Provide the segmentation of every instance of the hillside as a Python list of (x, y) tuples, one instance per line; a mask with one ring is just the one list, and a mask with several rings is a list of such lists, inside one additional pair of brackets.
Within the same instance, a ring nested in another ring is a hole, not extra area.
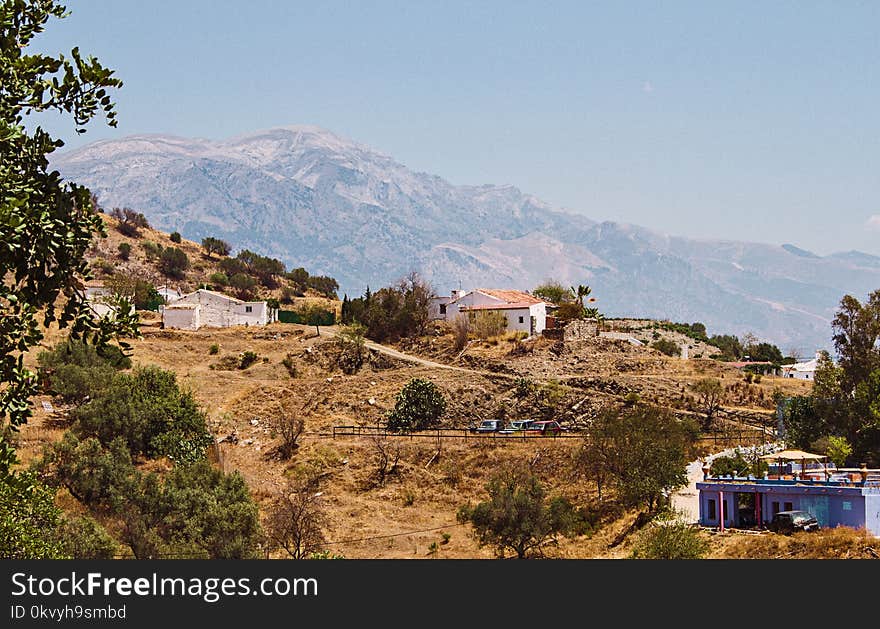
[[(714, 451), (746, 425), (755, 427), (772, 424), (772, 393), (778, 388), (788, 393), (806, 392), (810, 384), (767, 377), (757, 384), (744, 382), (741, 372), (707, 359), (683, 360), (667, 357), (654, 350), (611, 339), (596, 339), (563, 345), (545, 340), (525, 343), (505, 336), (471, 344), (461, 357), (452, 350), (452, 335), (441, 325), (397, 348), (459, 370), (412, 364), (372, 352), (364, 367), (352, 376), (338, 370), (334, 328), (323, 328), (319, 338), (312, 327), (276, 323), (264, 328), (182, 331), (143, 326), (143, 339), (132, 342), (134, 364), (154, 364), (174, 372), (207, 411), (211, 430), (219, 445), (219, 463), (225, 471), (240, 470), (264, 510), (288, 478), (317, 475), (329, 519), (327, 533), (330, 549), (347, 557), (406, 558), (427, 557), (432, 542), (439, 544), (438, 557), (491, 557), (490, 549), (480, 549), (454, 517), (459, 506), (485, 498), (484, 483), (494, 471), (511, 462), (528, 463), (554, 493), (561, 493), (591, 513), (592, 533), (564, 541), (551, 554), (562, 557), (625, 557), (629, 551), (628, 542), (610, 549), (611, 540), (636, 516), (597, 500), (594, 485), (573, 466), (580, 439), (526, 441), (443, 437), (391, 439), (388, 447), (399, 449), (400, 463), (382, 486), (374, 482), (379, 447), (369, 436), (333, 436), (333, 426), (377, 426), (404, 384), (414, 377), (429, 378), (441, 388), (448, 404), (442, 425), (458, 429), (484, 417), (531, 418), (546, 411), (542, 390), (554, 394), (553, 412), (571, 428), (583, 426), (603, 408), (625, 405), (631, 395), (663, 405), (686, 417), (696, 412), (688, 384), (707, 376), (718, 377), (725, 386), (725, 407), (718, 420), (719, 433), (700, 442), (700, 447)], [(65, 407), (55, 400), (59, 413), (52, 417), (37, 404), (36, 416), (22, 431), (19, 453), (25, 463), (35, 459), (43, 445), (62, 436)], [(278, 441), (268, 429), (269, 420), (280, 412), (304, 417), (307, 429), (292, 460), (280, 461), (271, 454)], [(237, 357), (244, 351), (254, 351), (260, 359), (245, 370), (219, 368), (226, 357)], [(528, 380), (536, 394), (522, 398), (515, 392), (520, 378)], [(758, 437), (763, 431), (757, 427), (746, 433)], [(441, 543), (443, 532), (452, 535), (447, 543)], [(45, 345), (60, 338), (54, 332)], [(70, 496), (61, 499), (72, 509)]]
[(512, 186), (456, 186), (434, 175), (412, 171), (388, 156), (317, 127), (291, 126), (219, 141), (152, 135), (97, 142), (53, 157), (53, 165), (66, 177), (91, 187), (107, 208), (128, 206), (145, 213), (154, 226), (198, 240), (208, 235), (226, 239), (237, 248), (246, 248), (339, 280), (342, 293), (360, 294), (366, 286), (386, 285), (413, 269), (422, 271), (442, 295), (453, 287), (500, 286), (529, 290), (550, 276), (569, 284), (589, 283), (605, 315), (704, 322), (711, 330), (741, 335), (749, 331), (780, 346), (809, 356), (818, 347), (829, 347), (828, 323), (841, 297), (848, 292), (860, 298), (880, 285), (880, 258), (857, 252), (820, 256), (794, 246), (680, 238), (614, 222), (597, 223), (581, 214), (562, 212)]
[[(205, 286), (232, 294), (236, 293), (231, 287), (217, 284), (212, 276), (222, 272), (221, 263), (222, 257), (216, 254), (208, 255), (200, 243), (183, 238), (174, 243), (169, 233), (150, 227), (140, 228), (137, 237), (127, 236), (119, 232), (117, 219), (107, 214), (101, 216), (106, 224), (107, 238), (94, 238), (86, 257), (98, 281), (108, 281), (116, 274), (145, 281), (155, 287), (167, 286), (184, 294)], [(294, 310), (306, 302), (317, 302), (329, 310), (337, 311), (340, 303), (337, 299), (329, 299), (314, 289), (306, 287), (300, 296), (293, 296), (293, 283), (279, 276), (277, 288), (267, 288), (256, 281), (250, 299), (274, 299), (284, 300), (284, 287), (290, 288), (289, 297), (281, 307)], [(162, 271), (158, 259), (148, 254), (146, 247), (156, 245), (161, 249), (178, 248), (186, 254), (189, 265), (180, 278), (172, 278)], [(125, 260), (118, 248), (124, 243), (130, 246), (130, 252)], [(150, 318), (149, 313), (143, 313), (144, 317)]]

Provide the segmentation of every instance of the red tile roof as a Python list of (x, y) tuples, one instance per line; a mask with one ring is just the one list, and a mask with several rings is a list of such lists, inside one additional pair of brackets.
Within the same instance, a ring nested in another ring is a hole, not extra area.
[(503, 304), (491, 304), (467, 306), (462, 306), (458, 309), (462, 311), (483, 310), (510, 310), (529, 309), (532, 303), (507, 303)]
[(523, 291), (515, 290), (493, 289), (480, 288), (475, 290), (477, 291), (503, 301), (509, 304), (534, 304), (543, 303), (543, 300)]

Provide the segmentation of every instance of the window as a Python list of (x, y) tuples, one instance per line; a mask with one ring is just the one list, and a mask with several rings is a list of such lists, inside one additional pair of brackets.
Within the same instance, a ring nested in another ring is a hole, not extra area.
[(524, 322), (524, 318), (523, 316), (519, 316), (518, 321), (521, 324), (525, 323)]
[(707, 504), (708, 510), (708, 520), (715, 520), (717, 516), (716, 511), (716, 501), (713, 499), (709, 499)]
[(784, 511), (789, 511), (793, 510), (793, 503), (791, 502), (785, 502), (784, 505)]
[(772, 514), (775, 515), (780, 511), (779, 505), (779, 501), (775, 501), (773, 502), (772, 503)]
[(852, 503), (849, 501), (843, 501), (842, 504), (842, 510), (845, 511), (851, 511), (852, 509)]
[(446, 313), (446, 304), (440, 304), (439, 307), (439, 312), (441, 315), (445, 315)]
[(247, 313), (251, 313), (252, 311), (252, 306), (245, 306), (245, 312)]

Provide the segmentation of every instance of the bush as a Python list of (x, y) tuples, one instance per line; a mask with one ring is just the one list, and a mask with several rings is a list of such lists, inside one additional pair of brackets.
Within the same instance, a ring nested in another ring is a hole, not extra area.
[(231, 250), (229, 243), (220, 239), (212, 237), (207, 237), (202, 240), (202, 246), (210, 257), (211, 253), (216, 253), (220, 256), (228, 256)]
[(65, 557), (63, 546), (57, 539), (55, 531), (59, 521), (60, 511), (55, 504), (55, 490), (41, 483), (33, 473), (17, 473), (13, 474), (0, 475), (0, 559), (53, 559)]
[(159, 244), (151, 241), (146, 241), (141, 244), (141, 246), (144, 251), (146, 256), (149, 261), (157, 261), (159, 258), (164, 248)]
[(285, 414), (284, 411), (272, 416), (269, 422), (271, 432), (273, 437), (279, 437), (281, 442), (276, 449), (277, 454), (281, 459), (288, 460), (299, 446), (298, 441), (305, 428), (305, 422), (303, 418), (297, 416)]
[(219, 349), (220, 349), (218, 344), (215, 343), (210, 346), (209, 350), (209, 354), (211, 355), (215, 355), (219, 353)]
[(248, 350), (240, 354), (239, 360), (238, 369), (242, 370), (246, 369), (259, 360), (259, 356), (254, 351)]
[(656, 341), (651, 344), (651, 347), (668, 356), (677, 357), (681, 356), (681, 348), (678, 344), (671, 340), (663, 338)]
[(506, 331), (508, 324), (507, 318), (503, 313), (495, 311), (477, 311), (471, 324), (474, 334), (479, 338), (484, 340), (488, 338), (498, 336)]
[(392, 431), (406, 431), (423, 429), (437, 424), (446, 407), (446, 402), (441, 392), (433, 382), (416, 378), (409, 381), (397, 395), (395, 406), (387, 415), (388, 421), (388, 429)]
[(183, 279), (185, 272), (190, 266), (188, 257), (184, 251), (176, 247), (164, 249), (161, 253), (159, 265), (162, 272), (169, 277), (177, 279)]
[(297, 371), (295, 363), (292, 354), (288, 353), (282, 361), (281, 360), (282, 364), (286, 369), (288, 373), (291, 378), (295, 378), (297, 375)]
[(224, 273), (220, 272), (216, 272), (209, 276), (209, 281), (212, 285), (223, 288), (229, 284), (229, 280), (228, 276)]
[(125, 261), (129, 260), (132, 247), (128, 242), (123, 242), (118, 245), (118, 252), (120, 259)]
[(507, 551), (513, 551), (520, 560), (530, 553), (542, 555), (544, 547), (556, 543), (557, 534), (570, 534), (576, 527), (577, 515), (568, 501), (560, 497), (548, 500), (542, 485), (530, 470), (511, 468), (494, 475), (485, 486), (490, 499), (474, 506), (464, 505), (459, 510), (457, 516), (459, 523), (472, 523), (474, 536), (480, 547), (488, 545), (494, 547), (497, 556), (503, 557)]
[(59, 529), (58, 536), (65, 555), (74, 559), (113, 559), (118, 549), (118, 544), (99, 523), (89, 516), (81, 516), (64, 520)]
[(151, 456), (167, 456), (175, 461), (194, 461), (204, 457), (205, 448), (214, 442), (206, 427), (205, 416), (190, 392), (183, 392), (178, 387), (175, 374), (155, 367), (138, 368), (131, 374), (117, 374), (105, 392), (74, 411), (71, 416), (75, 419), (74, 429), (80, 437), (94, 436), (103, 444), (108, 444), (118, 437), (124, 439), (131, 453)]
[(631, 556), (636, 559), (702, 559), (710, 548), (709, 542), (700, 531), (681, 521), (657, 521), (640, 532), (638, 536)]
[(146, 218), (143, 214), (129, 208), (114, 208), (109, 215), (118, 221), (117, 230), (124, 235), (129, 237), (136, 238), (140, 237), (140, 228), (149, 228), (150, 226)]
[(157, 311), (159, 306), (166, 302), (158, 292), (153, 284), (146, 280), (123, 273), (115, 273), (107, 282), (107, 286), (115, 295), (130, 298), (136, 309)]
[(181, 243), (182, 239), (181, 235), (179, 232), (175, 231), (176, 232), (172, 232), (169, 236), (170, 240), (174, 243)]
[(234, 291), (236, 295), (239, 299), (246, 300), (252, 298), (257, 284), (255, 279), (243, 273), (238, 273), (229, 277), (229, 285)]
[(92, 264), (92, 268), (98, 273), (106, 276), (111, 274), (115, 271), (116, 267), (113, 263), (106, 260), (102, 258), (96, 258)]
[(77, 403), (96, 396), (108, 386), (117, 370), (131, 367), (131, 361), (117, 346), (109, 345), (100, 348), (79, 340), (69, 340), (57, 344), (53, 349), (41, 352), (38, 356), (39, 372), (41, 380), (53, 393), (67, 402)]
[(350, 375), (357, 373), (363, 364), (366, 354), (364, 334), (367, 328), (359, 324), (355, 323), (350, 325), (342, 327), (336, 340), (339, 351), (337, 362), (338, 366), (345, 374)]
[(463, 350), (467, 344), (469, 338), (470, 328), (470, 319), (465, 313), (460, 313), (451, 321), (451, 327), (453, 332), (454, 344), (454, 350), (459, 352)]

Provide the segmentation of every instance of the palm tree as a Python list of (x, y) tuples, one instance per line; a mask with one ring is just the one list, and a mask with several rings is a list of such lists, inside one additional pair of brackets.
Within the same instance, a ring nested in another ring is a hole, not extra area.
[[(573, 285), (570, 288), (570, 292), (573, 298), (574, 298), (580, 302), (582, 315), (586, 317), (586, 309), (584, 303), (584, 299), (591, 294), (591, 288), (587, 285), (578, 285), (576, 289)], [(590, 301), (595, 301), (591, 299)]]

